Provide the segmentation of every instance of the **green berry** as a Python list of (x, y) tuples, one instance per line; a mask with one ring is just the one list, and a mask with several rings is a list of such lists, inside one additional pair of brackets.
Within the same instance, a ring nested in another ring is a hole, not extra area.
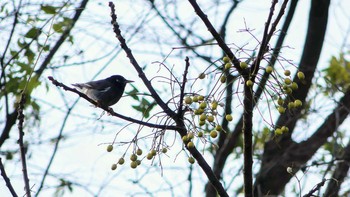
[(277, 102), (278, 104), (278, 105), (282, 106), (284, 102), (282, 98), (280, 97), (279, 97)]
[(201, 114), (199, 119), (201, 120), (199, 121), (205, 121), (207, 117), (206, 114)]
[(150, 153), (154, 156), (156, 156), (157, 152), (155, 149), (152, 149)]
[(297, 90), (298, 88), (298, 84), (296, 82), (292, 82), (291, 87), (292, 90)]
[(167, 153), (168, 149), (167, 151), (167, 148), (163, 148), (162, 151), (162, 153), (165, 153), (163, 154)]
[(192, 99), (193, 102), (198, 102), (198, 96), (194, 96)]
[(212, 110), (216, 110), (218, 105), (219, 104), (215, 101), (214, 100), (211, 104), (211, 108)]
[(295, 107), (295, 103), (293, 102), (289, 102), (288, 105), (288, 109), (293, 109)]

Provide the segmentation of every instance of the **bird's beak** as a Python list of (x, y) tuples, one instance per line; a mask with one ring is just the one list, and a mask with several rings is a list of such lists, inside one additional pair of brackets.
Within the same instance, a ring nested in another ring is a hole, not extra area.
[(130, 80), (126, 80), (126, 83), (131, 83), (135, 81)]

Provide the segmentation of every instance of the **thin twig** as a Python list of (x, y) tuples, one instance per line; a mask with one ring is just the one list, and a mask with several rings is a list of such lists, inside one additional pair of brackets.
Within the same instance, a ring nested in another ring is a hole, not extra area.
[(0, 167), (1, 175), (5, 181), (6, 182), (6, 186), (7, 186), (10, 192), (13, 197), (17, 197), (18, 196), (15, 191), (11, 183), (9, 178), (8, 177), (4, 168), (4, 166), (2, 162), (2, 158), (0, 158)]
[(18, 108), (18, 124), (19, 136), (18, 143), (20, 148), (20, 152), (22, 167), (23, 177), (25, 186), (26, 196), (29, 197), (31, 196), (31, 192), (27, 170), (26, 157), (26, 149), (27, 149), (24, 144), (23, 139), (24, 134), (23, 130), (24, 116), (23, 111), (25, 103), (25, 95), (26, 94), (22, 93)]

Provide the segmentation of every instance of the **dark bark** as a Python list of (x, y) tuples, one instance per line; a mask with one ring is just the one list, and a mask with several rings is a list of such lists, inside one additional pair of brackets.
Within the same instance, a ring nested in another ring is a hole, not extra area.
[(341, 185), (347, 175), (349, 171), (350, 163), (350, 141), (344, 150), (343, 157), (341, 157), (339, 163), (337, 164), (332, 176), (332, 177), (329, 181), (326, 191), (324, 194), (324, 196), (331, 197), (335, 197), (340, 196), (339, 192), (341, 187)]

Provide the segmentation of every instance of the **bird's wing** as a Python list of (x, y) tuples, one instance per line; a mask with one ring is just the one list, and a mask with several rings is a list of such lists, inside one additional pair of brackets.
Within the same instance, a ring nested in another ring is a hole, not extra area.
[(97, 81), (93, 81), (85, 83), (81, 83), (73, 84), (72, 85), (77, 87), (81, 89), (85, 89), (96, 90), (103, 92), (107, 91), (111, 88), (111, 84), (107, 81), (103, 80), (99, 80)]

